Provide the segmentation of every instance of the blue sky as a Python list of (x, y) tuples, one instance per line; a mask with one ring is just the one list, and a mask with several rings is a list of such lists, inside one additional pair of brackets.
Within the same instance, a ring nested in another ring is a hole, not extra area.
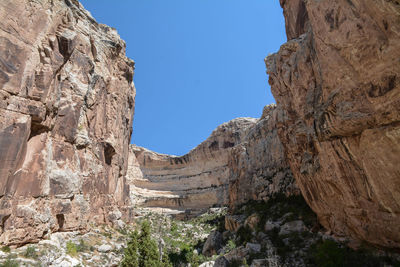
[(278, 0), (128, 0), (81, 0), (82, 4), (89, 10), (97, 21), (115, 27), (127, 44), (127, 56), (133, 59), (136, 64), (134, 80), (137, 91), (133, 132), (131, 142), (161, 153), (183, 155), (207, 138), (212, 131), (222, 123), (238, 117), (260, 117), (263, 106), (274, 102), (267, 80), (264, 59), (268, 54), (276, 52), (286, 40), (283, 15)]

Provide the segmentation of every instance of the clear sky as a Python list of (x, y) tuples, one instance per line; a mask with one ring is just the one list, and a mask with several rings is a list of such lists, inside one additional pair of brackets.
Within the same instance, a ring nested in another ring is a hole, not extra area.
[(183, 155), (207, 138), (212, 131), (222, 123), (238, 117), (257, 117), (261, 115), (263, 106), (274, 102), (267, 80), (264, 59), (268, 54), (276, 52), (286, 40), (283, 15), (278, 0), (80, 0), (86, 9), (90, 11), (97, 21), (114, 27), (127, 44), (127, 56), (133, 59), (136, 67), (134, 80), (137, 91), (132, 138), (131, 142), (161, 153)]

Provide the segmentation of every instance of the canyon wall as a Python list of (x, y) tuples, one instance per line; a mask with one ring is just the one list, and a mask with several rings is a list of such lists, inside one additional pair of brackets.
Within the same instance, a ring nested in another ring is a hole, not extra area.
[(301, 0), (281, 1), (285, 16), (288, 42), (282, 45), (279, 52), (266, 58), (269, 81), (279, 109), (282, 114), (277, 123), (279, 136), (285, 148), (287, 158), (296, 180), (307, 202), (316, 213), (322, 225), (338, 236), (348, 236), (382, 246), (400, 249), (400, 60), (400, 2), (396, 0), (385, 1), (377, 0), (337, 0), (333, 1)]
[(237, 206), (251, 200), (267, 200), (273, 193), (282, 193), (289, 194), (298, 193), (298, 189), (294, 182), (291, 172), (284, 156), (283, 147), (278, 137), (276, 127), (276, 120), (279, 115), (275, 105), (265, 106), (261, 119), (245, 118), (239, 118), (223, 124), (214, 130), (210, 137), (184, 156), (175, 156), (159, 154), (146, 149), (132, 145), (129, 160), (127, 179), (131, 185), (131, 196), (135, 205), (145, 207), (162, 208), (167, 209), (200, 211), (215, 205), (229, 205), (233, 209)]
[(134, 62), (125, 57), (125, 44), (119, 37), (115, 29), (97, 23), (91, 16), (76, 0), (55, 1), (3, 0), (0, 5), (0, 114), (0, 242), (4, 244), (21, 244), (35, 241), (55, 231), (85, 230), (89, 223), (121, 223), (121, 219), (128, 220), (130, 216), (129, 189), (125, 181), (128, 159), (128, 150), (131, 133), (135, 91), (132, 80)]
[(241, 143), (234, 147), (230, 155), (228, 166), (230, 170), (229, 201), (229, 205), (232, 210), (250, 200), (268, 200), (273, 194), (282, 193), (288, 196), (292, 194), (300, 194), (299, 190), (295, 182), (291, 171), (285, 157), (283, 146), (278, 137), (276, 124), (280, 115), (279, 111), (274, 104), (265, 107), (262, 115), (255, 125), (250, 128), (246, 136), (242, 139)]
[(178, 156), (159, 154), (143, 148), (135, 146), (131, 146), (130, 163), (128, 174), (133, 173), (128, 179), (132, 181), (132, 188), (131, 192), (133, 201), (138, 205), (146, 207), (155, 207), (181, 210), (182, 211), (190, 209), (197, 210), (205, 209), (214, 205), (223, 205), (228, 203), (228, 191), (230, 172), (228, 165), (229, 158), (233, 148), (240, 143), (247, 134), (250, 128), (255, 125), (257, 120), (252, 118), (238, 118), (217, 127), (207, 139), (187, 154), (182, 156)]

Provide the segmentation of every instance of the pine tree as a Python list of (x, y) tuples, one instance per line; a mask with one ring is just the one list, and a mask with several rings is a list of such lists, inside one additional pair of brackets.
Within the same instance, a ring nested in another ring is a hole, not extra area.
[(142, 225), (141, 232), (139, 238), (139, 257), (140, 267), (157, 267), (161, 265), (159, 259), (158, 250), (157, 245), (155, 241), (151, 239), (150, 225), (149, 222), (145, 221)]
[(123, 267), (138, 267), (139, 265), (139, 246), (138, 239), (139, 235), (137, 231), (135, 231), (130, 234), (130, 238), (128, 242), (127, 247), (125, 250), (124, 254), (124, 258), (120, 265)]
[(165, 253), (163, 254), (162, 261), (159, 260), (159, 254), (157, 245), (155, 241), (151, 237), (150, 224), (146, 221), (142, 223), (140, 235), (137, 231), (132, 232), (130, 236), (130, 240), (128, 242), (126, 250), (125, 248), (124, 258), (120, 265), (123, 267), (172, 267), (167, 254)]

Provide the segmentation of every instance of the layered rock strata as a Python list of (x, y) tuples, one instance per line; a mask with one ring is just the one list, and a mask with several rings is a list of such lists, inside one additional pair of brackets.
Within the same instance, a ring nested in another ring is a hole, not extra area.
[(266, 59), (270, 86), (283, 115), (278, 122), (278, 133), (297, 182), (307, 202), (317, 214), (321, 223), (337, 235), (357, 238), (380, 246), (400, 248), (400, 36), (400, 1), (352, 0), (318, 1), (314, 0), (306, 1), (302, 0), (290, 1), (280, 0), (286, 19), (288, 42), (281, 46), (280, 51)]
[(239, 118), (223, 124), (213, 131), (209, 138), (187, 154), (181, 157), (160, 154), (132, 145), (130, 154), (127, 178), (131, 185), (132, 200), (139, 206), (198, 211), (216, 205), (228, 205), (233, 209), (237, 206), (251, 200), (267, 200), (273, 193), (283, 193), (288, 195), (299, 192), (284, 156), (283, 147), (277, 135), (276, 124), (278, 114), (275, 105), (269, 105), (264, 110), (263, 115), (260, 119), (244, 118)]
[(134, 106), (135, 91), (132, 80), (134, 62), (125, 57), (125, 45), (114, 29), (97, 23), (91, 16), (76, 0), (54, 1), (5, 0), (0, 2), (0, 110), (0, 242), (4, 244), (19, 244), (36, 241), (53, 231), (85, 230), (89, 223), (107, 223), (129, 218), (129, 192), (125, 180)]
[(128, 173), (128, 179), (132, 182), (131, 190), (132, 198), (137, 205), (147, 207), (155, 207), (182, 210), (189, 210), (187, 209), (200, 210), (215, 205), (223, 205), (228, 203), (229, 195), (228, 191), (230, 172), (228, 162), (233, 149), (236, 145), (241, 143), (251, 127), (255, 125), (257, 119), (249, 118), (239, 118), (223, 124), (213, 131), (209, 138), (203, 142), (184, 156), (178, 156), (159, 154), (141, 147), (131, 145), (130, 162)]

